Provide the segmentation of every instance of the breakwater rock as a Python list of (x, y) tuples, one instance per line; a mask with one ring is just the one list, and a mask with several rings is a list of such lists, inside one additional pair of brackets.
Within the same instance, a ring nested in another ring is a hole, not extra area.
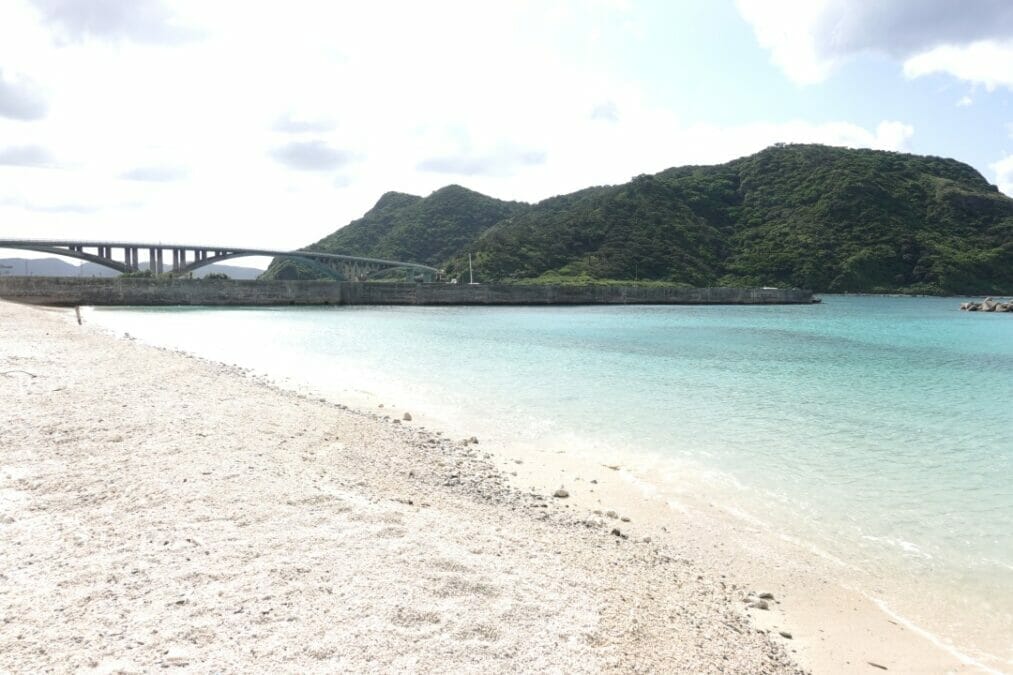
[(964, 311), (996, 312), (1013, 313), (1013, 300), (997, 300), (989, 297), (980, 302), (965, 302), (961, 304), (960, 309)]

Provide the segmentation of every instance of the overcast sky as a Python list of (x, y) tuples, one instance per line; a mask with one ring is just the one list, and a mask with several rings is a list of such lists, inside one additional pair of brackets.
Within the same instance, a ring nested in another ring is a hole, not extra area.
[(233, 2), (201, 0), (5, 0), (0, 8), (0, 236), (105, 238), (283, 248), (303, 247), (359, 216), (389, 189), (423, 195), (453, 182), (497, 197), (528, 201), (682, 164), (722, 162), (778, 142), (804, 141), (952, 156), (969, 163), (1013, 195), (1013, 3), (1006, 0), (657, 0), (540, 0), (508, 2)]

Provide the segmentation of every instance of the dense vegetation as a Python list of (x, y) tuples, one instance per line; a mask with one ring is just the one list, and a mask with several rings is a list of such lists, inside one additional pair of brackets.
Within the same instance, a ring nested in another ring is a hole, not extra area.
[[(440, 266), (472, 245), (484, 231), (527, 206), (516, 202), (501, 201), (452, 184), (437, 191), (425, 198), (396, 192), (385, 193), (374, 207), (362, 217), (310, 246), (306, 250), (415, 262), (436, 266)], [(294, 260), (276, 260), (265, 275), (269, 278), (321, 278), (320, 272)]]
[(673, 168), (654, 175), (642, 175), (623, 185), (592, 188), (529, 205), (501, 202), (452, 185), (425, 198), (389, 193), (366, 216), (309, 248), (418, 261), (445, 267), (452, 277), (466, 273), (468, 251), (474, 255), (476, 275), (483, 281), (596, 283), (635, 280), (695, 285), (791, 285), (821, 291), (1013, 294), (1013, 203), (972, 168), (955, 160), (869, 150), (854, 150), (813, 145), (781, 145), (722, 165)]

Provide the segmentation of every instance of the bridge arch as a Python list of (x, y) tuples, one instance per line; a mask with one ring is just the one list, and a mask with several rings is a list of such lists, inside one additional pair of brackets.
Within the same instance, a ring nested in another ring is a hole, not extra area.
[(127, 273), (131, 271), (125, 264), (110, 258), (106, 258), (79, 250), (68, 248), (41, 246), (25, 246), (11, 245), (11, 242), (0, 242), (0, 248), (5, 248), (15, 250), (23, 250), (41, 253), (47, 253), (62, 257), (67, 257), (94, 263), (121, 273)]
[[(296, 259), (308, 263), (328, 276), (337, 279), (357, 279), (368, 278), (383, 270), (394, 269), (407, 269), (422, 276), (424, 280), (433, 281), (440, 271), (424, 264), (311, 251), (283, 251), (214, 246), (141, 243), (106, 241), (32, 240), (0, 240), (0, 248), (18, 249), (69, 257), (95, 263), (121, 273), (137, 272), (140, 268), (140, 253), (146, 249), (150, 268), (156, 274), (185, 274), (208, 265), (240, 257), (263, 257)], [(123, 261), (115, 260), (112, 253), (115, 248), (123, 251)], [(165, 258), (171, 256), (171, 268), (165, 273)], [(95, 253), (84, 251), (93, 248)], [(187, 261), (192, 253), (191, 263)]]

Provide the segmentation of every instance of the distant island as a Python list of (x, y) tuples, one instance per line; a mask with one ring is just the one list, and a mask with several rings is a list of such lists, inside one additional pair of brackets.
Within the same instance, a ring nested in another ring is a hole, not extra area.
[[(773, 146), (756, 154), (718, 165), (676, 167), (614, 186), (593, 187), (531, 204), (498, 200), (453, 184), (424, 197), (393, 192), (385, 193), (368, 213), (305, 249), (421, 262), (445, 269), (449, 277), (467, 280), (469, 252), (477, 275), (483, 282), (590, 284), (640, 282), (695, 286), (792, 286), (826, 292), (961, 294), (1013, 294), (1013, 202), (972, 167), (952, 159), (880, 151), (794, 144)], [(313, 279), (320, 273), (293, 260), (276, 260), (263, 276), (275, 279)]]

